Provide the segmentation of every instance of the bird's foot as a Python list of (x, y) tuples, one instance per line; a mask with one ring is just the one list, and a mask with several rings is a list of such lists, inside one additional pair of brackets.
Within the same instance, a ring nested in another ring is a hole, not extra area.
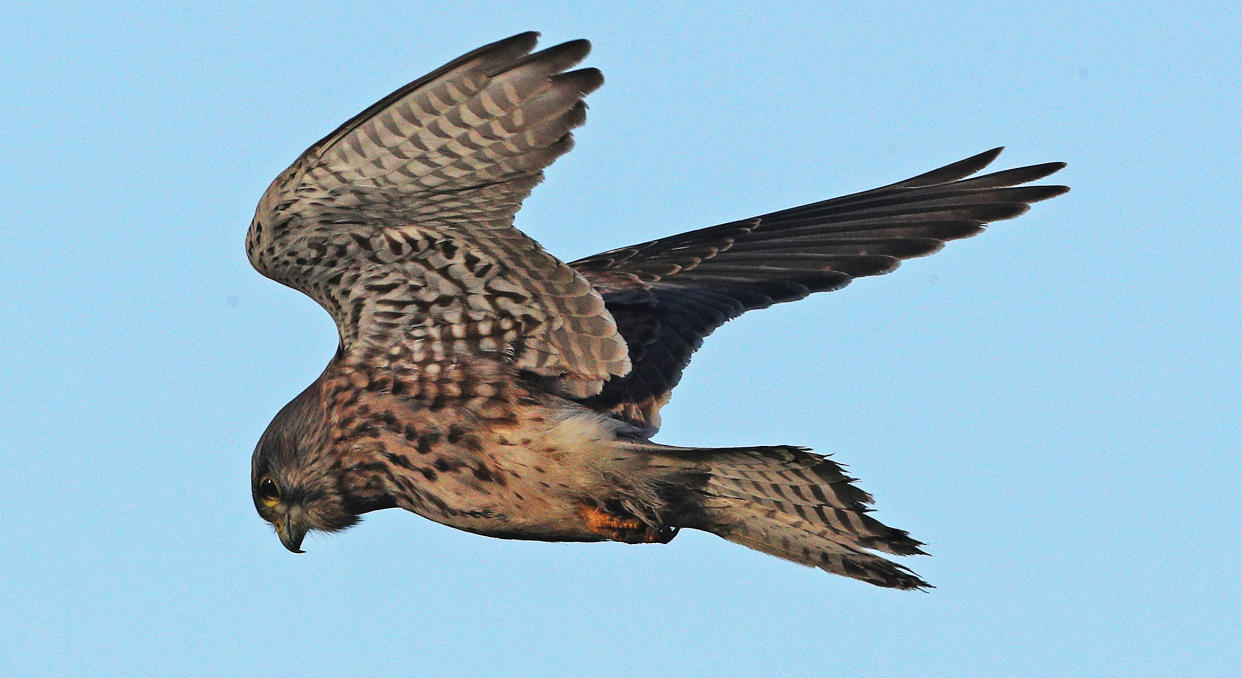
[(641, 543), (668, 543), (678, 531), (672, 528), (654, 529), (632, 516), (624, 517), (593, 506), (582, 506), (579, 511), (588, 530), (610, 540), (632, 544)]

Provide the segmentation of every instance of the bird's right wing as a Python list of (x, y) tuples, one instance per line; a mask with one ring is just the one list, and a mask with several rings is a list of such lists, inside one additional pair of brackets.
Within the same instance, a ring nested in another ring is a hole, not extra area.
[(628, 346), (632, 372), (610, 379), (599, 394), (586, 400), (591, 407), (649, 427), (658, 426), (658, 413), (701, 341), (719, 326), (746, 311), (803, 298), (810, 293), (840, 289), (855, 278), (890, 272), (904, 259), (931, 254), (951, 240), (977, 235), (989, 222), (1013, 218), (1025, 212), (1031, 203), (1065, 193), (1064, 185), (1021, 186), (1059, 171), (1065, 163), (1047, 163), (971, 177), (998, 157), (999, 148), (884, 187), (605, 252), (570, 263), (600, 291)]

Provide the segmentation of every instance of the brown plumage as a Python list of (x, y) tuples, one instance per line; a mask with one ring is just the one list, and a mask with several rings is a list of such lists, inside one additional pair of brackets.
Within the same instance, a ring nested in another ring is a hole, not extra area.
[(251, 468), (255, 506), (294, 552), (309, 529), (341, 530), (369, 511), (397, 506), (460, 529), (498, 537), (549, 540), (667, 542), (682, 528), (700, 529), (786, 559), (893, 588), (927, 586), (916, 574), (873, 553), (918, 554), (920, 543), (866, 515), (872, 499), (828, 459), (798, 447), (676, 448), (652, 443), (660, 410), (703, 337), (742, 312), (846, 286), (853, 278), (889, 272), (903, 259), (924, 255), (1066, 190), (1060, 186), (1020, 186), (1059, 170), (1059, 162), (972, 177), (996, 157), (999, 148), (890, 186), (606, 252), (566, 265), (512, 226), (513, 216), (549, 164), (571, 147), (570, 130), (585, 122), (584, 96), (603, 83), (596, 69), (569, 70), (588, 53), (588, 42), (574, 41), (531, 54), (537, 35), (528, 32), (475, 50), (381, 100), (306, 151), (264, 193), (247, 237), (247, 254), (259, 272), (311, 296), (334, 316), (341, 338), (337, 354), (319, 378), (276, 416), (255, 449)]

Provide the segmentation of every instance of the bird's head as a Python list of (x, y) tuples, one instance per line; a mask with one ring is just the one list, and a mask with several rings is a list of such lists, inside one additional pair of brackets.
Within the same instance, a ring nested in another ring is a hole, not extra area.
[(316, 385), (312, 385), (278, 413), (262, 436), (252, 456), (251, 486), (254, 504), (261, 517), (273, 525), (283, 545), (292, 552), (301, 553), (301, 543), (309, 530), (340, 531), (358, 522), (359, 508), (347, 497), (340, 481), (340, 463), (335, 463), (323, 410), (317, 394)]

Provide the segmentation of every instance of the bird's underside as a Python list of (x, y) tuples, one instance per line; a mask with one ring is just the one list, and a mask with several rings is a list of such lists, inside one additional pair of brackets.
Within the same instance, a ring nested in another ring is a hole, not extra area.
[(259, 272), (309, 295), (330, 311), (340, 332), (339, 350), (320, 378), (281, 411), (261, 438), (251, 463), (255, 507), (295, 552), (307, 530), (343, 530), (368, 511), (399, 506), (454, 527), (502, 538), (666, 543), (682, 528), (701, 529), (779, 557), (891, 588), (926, 587), (913, 572), (876, 554), (918, 554), (920, 543), (869, 516), (871, 498), (827, 458), (797, 447), (675, 448), (651, 442), (664, 403), (700, 342), (720, 325), (746, 311), (843, 287), (854, 278), (890, 272), (901, 260), (935, 252), (947, 241), (977, 234), (989, 222), (1016, 217), (1033, 203), (1065, 192), (1063, 186), (1026, 186), (1063, 166), (1052, 163), (978, 175), (1000, 152), (996, 149), (889, 186), (643, 243), (564, 264), (512, 226), (514, 215), (544, 169), (571, 146), (570, 130), (585, 121), (584, 97), (603, 82), (596, 69), (571, 70), (589, 51), (583, 40), (532, 53), (537, 35), (528, 32), (481, 48), (392, 93), (314, 145), (274, 181), (261, 200), (247, 237), (247, 254)]

